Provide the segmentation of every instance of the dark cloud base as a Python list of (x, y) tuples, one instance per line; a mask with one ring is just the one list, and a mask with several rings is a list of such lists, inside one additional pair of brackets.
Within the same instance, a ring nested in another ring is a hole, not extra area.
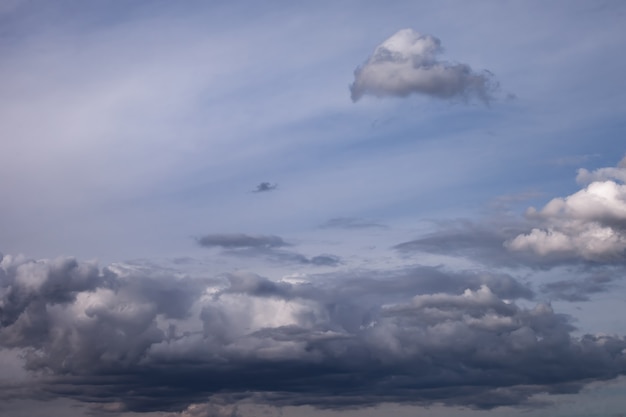
[(434, 403), (485, 409), (506, 405), (534, 405), (534, 393), (575, 393), (589, 382), (613, 378), (626, 373), (625, 338), (614, 336), (572, 336), (574, 328), (568, 317), (541, 303), (527, 310), (513, 300), (534, 298), (533, 290), (509, 275), (477, 272), (450, 272), (443, 268), (417, 267), (394, 271), (358, 271), (350, 273), (317, 275), (304, 282), (273, 281), (251, 273), (228, 274), (219, 278), (193, 278), (159, 269), (124, 269), (114, 265), (104, 268), (70, 259), (39, 262), (5, 256), (1, 263), (0, 346), (23, 351), (25, 367), (33, 376), (18, 390), (2, 390), (4, 400), (16, 396), (34, 398), (64, 397), (89, 403), (96, 408), (117, 403), (116, 409), (140, 412), (185, 410), (190, 404), (207, 402), (214, 398), (229, 398), (234, 402), (247, 399), (278, 406), (309, 405), (320, 408), (360, 407), (388, 402), (426, 405)]

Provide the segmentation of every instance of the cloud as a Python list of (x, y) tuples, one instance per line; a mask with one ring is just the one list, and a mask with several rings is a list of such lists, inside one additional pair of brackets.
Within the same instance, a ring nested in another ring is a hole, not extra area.
[(191, 404), (183, 412), (168, 415), (167, 417), (241, 417), (237, 405), (224, 404), (217, 401), (206, 402), (208, 403), (195, 404)]
[(394, 249), (404, 253), (423, 252), (462, 257), (488, 265), (516, 267), (523, 266), (545, 266), (548, 261), (526, 256), (522, 253), (512, 253), (505, 248), (504, 243), (508, 240), (527, 230), (526, 224), (522, 224), (512, 219), (508, 219), (504, 222), (493, 222), (489, 220), (481, 221), (474, 221), (466, 219), (458, 219), (450, 221), (442, 222), (436, 230), (412, 240), (395, 245)]
[(208, 234), (197, 239), (197, 243), (201, 246), (206, 247), (219, 247), (228, 249), (247, 248), (273, 248), (287, 246), (289, 245), (280, 237), (272, 235), (257, 235), (235, 234)]
[(261, 183), (257, 185), (256, 189), (252, 192), (267, 192), (275, 190), (278, 186), (278, 184), (274, 184), (267, 182), (261, 182)]
[(443, 49), (440, 40), (434, 36), (421, 34), (411, 29), (402, 29), (378, 46), (366, 62), (355, 70), (355, 79), (350, 88), (352, 101), (356, 102), (365, 95), (380, 97), (390, 96), (405, 97), (411, 94), (422, 94), (443, 99), (460, 98), (464, 99), (477, 98), (485, 102), (491, 100), (494, 92), (498, 89), (498, 85), (490, 71), (474, 72), (468, 64), (446, 62), (438, 59)]
[(333, 218), (320, 225), (319, 227), (325, 229), (330, 229), (334, 228), (339, 229), (355, 229), (378, 228), (384, 228), (388, 227), (382, 224), (367, 220), (359, 218), (351, 217), (336, 217), (338, 218)]
[(626, 156), (618, 163), (617, 167), (607, 167), (598, 169), (591, 172), (583, 168), (579, 169), (576, 179), (579, 184), (585, 185), (595, 181), (599, 181), (616, 180), (623, 183), (626, 182)]
[(459, 220), (441, 223), (436, 231), (394, 246), (396, 250), (407, 253), (424, 252), (453, 256), (459, 256), (488, 265), (516, 267), (549, 268), (561, 265), (576, 264), (601, 268), (604, 264), (623, 265), (626, 260), (626, 165), (626, 157), (615, 167), (601, 168), (594, 171), (580, 169), (577, 177), (578, 183), (587, 184), (584, 188), (568, 196), (553, 198), (541, 210), (531, 207), (526, 210), (524, 219), (512, 217), (509, 213), (481, 221)]
[(271, 261), (282, 263), (292, 263), (305, 265), (324, 266), (336, 266), (340, 264), (341, 260), (338, 256), (329, 254), (323, 254), (311, 257), (308, 257), (298, 252), (283, 250), (272, 248), (265, 248), (249, 248), (229, 250), (222, 252), (226, 255), (241, 257), (263, 257)]
[[(183, 416), (235, 416), (238, 402), (247, 401), (278, 406), (306, 404), (324, 409), (374, 405), (386, 402), (427, 405), (440, 404), (487, 409), (502, 405), (533, 405), (533, 394), (575, 392), (591, 381), (610, 379), (626, 373), (626, 341), (623, 337), (590, 335), (575, 338), (569, 318), (540, 303), (530, 309), (517, 304), (516, 299), (533, 295), (511, 276), (473, 272), (452, 273), (440, 268), (419, 267), (401, 271), (353, 271), (352, 276), (331, 274), (302, 277), (298, 281), (274, 280), (251, 273), (236, 273), (214, 278), (191, 278), (180, 272), (113, 264), (104, 268), (70, 259), (35, 261), (7, 256), (2, 259), (0, 272), (0, 306), (4, 319), (0, 328), (0, 348), (21, 350), (22, 365), (35, 377), (22, 382), (21, 396), (28, 398), (56, 397), (85, 402), (102, 411), (160, 411)], [(5, 399), (17, 391), (11, 389), (0, 394)]]
[(589, 301), (589, 295), (609, 291), (611, 283), (615, 282), (615, 277), (605, 274), (597, 274), (590, 277), (586, 277), (582, 279), (573, 279), (561, 280), (542, 285), (542, 292), (553, 299), (569, 301)]
[(530, 207), (525, 214), (530, 219), (539, 222), (542, 226), (533, 228), (530, 232), (521, 234), (506, 242), (505, 246), (512, 251), (532, 253), (541, 257), (553, 257), (566, 260), (577, 259), (593, 262), (623, 262), (626, 258), (626, 187), (623, 183), (626, 178), (626, 164), (624, 159), (617, 168), (604, 168), (591, 172), (584, 170), (579, 170), (578, 181), (585, 183), (591, 181), (586, 187), (573, 194), (563, 198), (554, 198), (540, 210)]
[(225, 250), (221, 254), (242, 257), (263, 257), (272, 261), (284, 263), (293, 263), (320, 266), (336, 266), (340, 264), (341, 260), (338, 256), (330, 254), (322, 254), (312, 257), (308, 257), (297, 252), (280, 249), (281, 247), (290, 246), (283, 238), (273, 235), (220, 234), (209, 234), (196, 239), (199, 245), (208, 248), (219, 247)]

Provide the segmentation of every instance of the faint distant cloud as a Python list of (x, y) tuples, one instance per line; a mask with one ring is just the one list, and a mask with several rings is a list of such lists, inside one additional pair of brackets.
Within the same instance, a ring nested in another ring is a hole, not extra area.
[(600, 274), (582, 279), (572, 279), (562, 280), (546, 284), (541, 287), (542, 291), (552, 298), (567, 301), (590, 301), (590, 295), (609, 291), (611, 285), (616, 278), (606, 274)]
[(490, 203), (491, 207), (496, 210), (507, 210), (516, 204), (537, 198), (542, 197), (544, 193), (534, 190), (530, 190), (524, 192), (509, 194), (501, 195), (493, 199)]
[(341, 259), (337, 256), (330, 254), (321, 254), (316, 256), (310, 257), (294, 251), (281, 249), (291, 245), (282, 238), (274, 235), (250, 235), (238, 233), (232, 233), (230, 234), (210, 234), (197, 238), (196, 241), (200, 246), (208, 248), (219, 248), (223, 250), (221, 254), (232, 256), (247, 258), (264, 258), (270, 261), (289, 264), (299, 264), (317, 266), (337, 266), (341, 263)]
[(261, 182), (261, 183), (257, 185), (255, 190), (252, 191), (255, 192), (267, 192), (275, 190), (278, 186), (279, 185), (275, 183), (273, 184), (269, 182)]
[(422, 94), (443, 99), (461, 98), (465, 99), (476, 98), (488, 103), (499, 86), (492, 73), (488, 71), (476, 72), (467, 64), (450, 62), (439, 60), (438, 56), (442, 51), (441, 41), (434, 36), (421, 34), (411, 29), (403, 29), (394, 34), (377, 47), (365, 63), (356, 69), (354, 82), (350, 86), (352, 102), (356, 102), (365, 95), (380, 97), (390, 96), (405, 97), (411, 94)]
[(342, 262), (339, 257), (335, 255), (323, 254), (324, 255), (319, 255), (308, 259), (308, 263), (319, 266), (336, 266)]
[(325, 229), (335, 228), (338, 229), (354, 229), (377, 228), (387, 228), (387, 226), (383, 224), (378, 223), (368, 220), (359, 218), (351, 217), (336, 217), (338, 218), (333, 218), (320, 225), (319, 227)]
[(337, 256), (329, 254), (323, 254), (311, 257), (302, 254), (294, 251), (287, 250), (269, 247), (244, 247), (242, 248), (231, 248), (221, 252), (225, 255), (243, 258), (263, 258), (272, 262), (287, 264), (298, 264), (316, 266), (337, 266), (341, 264), (341, 259)]
[(554, 165), (561, 166), (578, 166), (586, 162), (592, 158), (600, 156), (597, 154), (583, 154), (581, 155), (567, 155), (550, 160), (549, 162)]
[(232, 234), (210, 234), (197, 238), (197, 242), (200, 246), (207, 247), (219, 247), (227, 249), (248, 248), (271, 248), (288, 246), (289, 244), (282, 239), (281, 237), (273, 235), (249, 235), (237, 233)]

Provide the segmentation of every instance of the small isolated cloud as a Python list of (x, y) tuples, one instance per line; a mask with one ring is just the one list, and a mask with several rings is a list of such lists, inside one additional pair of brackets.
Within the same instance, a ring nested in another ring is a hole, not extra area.
[(623, 262), (626, 258), (626, 187), (623, 183), (626, 178), (626, 164), (623, 159), (616, 168), (603, 168), (592, 172), (580, 170), (578, 176), (579, 183), (593, 181), (583, 189), (565, 198), (555, 198), (539, 210), (532, 207), (527, 210), (527, 217), (541, 223), (540, 227), (533, 228), (529, 233), (520, 234), (505, 244), (509, 250), (531, 253), (543, 257), (549, 256), (565, 259), (580, 259), (593, 262)]
[(333, 218), (320, 225), (319, 227), (325, 229), (355, 229), (378, 228), (386, 228), (387, 226), (376, 222), (363, 219), (359, 218), (349, 217), (336, 217), (338, 218)]
[(442, 51), (441, 41), (434, 36), (421, 34), (411, 29), (402, 29), (379, 45), (365, 63), (355, 70), (355, 79), (350, 88), (352, 101), (356, 102), (365, 95), (380, 97), (390, 96), (405, 97), (411, 94), (422, 94), (443, 99), (460, 98), (464, 99), (477, 98), (488, 103), (499, 86), (490, 71), (474, 72), (468, 64), (443, 61), (438, 58)]
[(278, 186), (279, 185), (275, 183), (273, 184), (269, 182), (260, 182), (262, 183), (258, 184), (256, 188), (256, 189), (252, 191), (257, 193), (262, 192), (267, 192), (275, 190)]
[(281, 237), (272, 235), (249, 235), (238, 233), (231, 234), (209, 234), (197, 239), (198, 245), (205, 247), (220, 247), (226, 249), (251, 248), (272, 248), (288, 246), (289, 244), (282, 239)]
[(308, 259), (308, 263), (319, 266), (335, 266), (339, 265), (341, 261), (339, 257), (335, 255), (327, 254), (319, 255)]

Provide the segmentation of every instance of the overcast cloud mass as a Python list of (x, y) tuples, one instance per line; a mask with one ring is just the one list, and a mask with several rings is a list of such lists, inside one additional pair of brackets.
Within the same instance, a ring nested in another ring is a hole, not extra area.
[(626, 59), (615, 51), (626, 50), (625, 7), (621, 2), (556, 1), (484, 2), (439, 1), (283, 3), (137, 2), (23, 1), (0, 2), (0, 303), (0, 415), (11, 417), (250, 417), (254, 416), (315, 417), (619, 417), (626, 408), (626, 152), (626, 91), (621, 89)]

